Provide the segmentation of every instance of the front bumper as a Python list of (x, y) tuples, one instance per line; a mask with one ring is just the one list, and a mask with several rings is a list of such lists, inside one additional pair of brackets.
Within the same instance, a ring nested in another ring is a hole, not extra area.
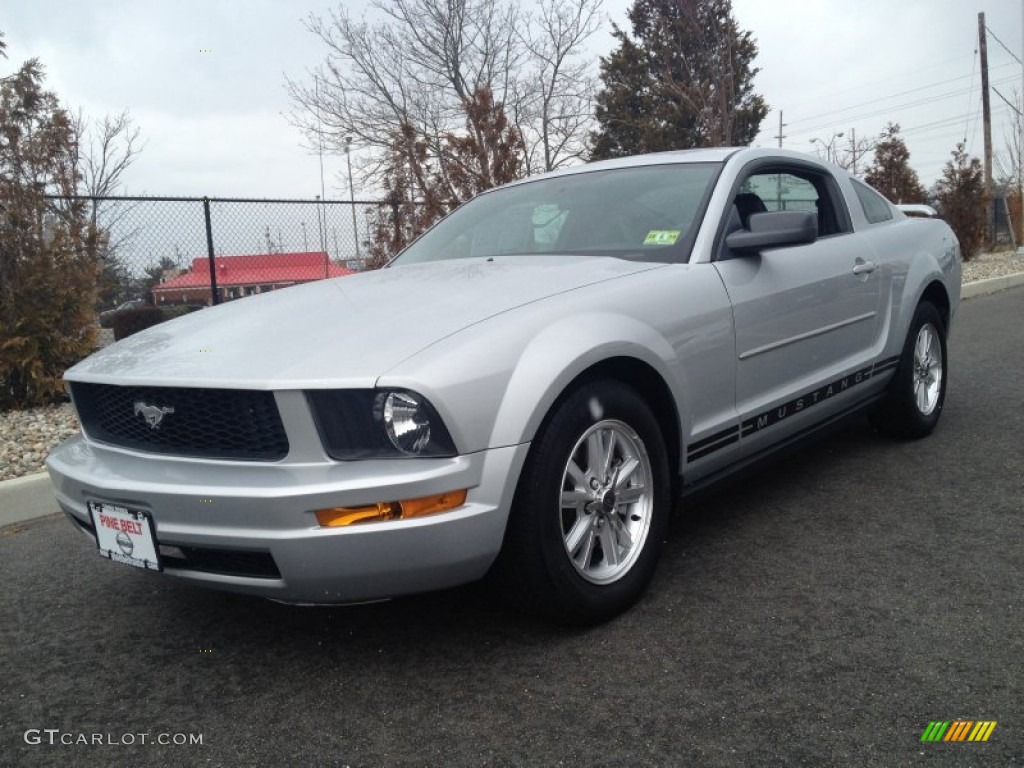
[[(500, 549), (514, 490), (529, 444), (498, 448), (448, 459), (401, 459), (351, 462), (261, 463), (200, 460), (146, 455), (91, 443), (78, 435), (61, 445), (46, 461), (59, 504), (83, 530), (91, 531), (88, 501), (110, 502), (150, 513), (167, 574), (195, 583), (289, 602), (310, 603), (340, 603), (364, 601), (438, 589), (472, 581), (484, 576)], [(319, 527), (314, 510), (430, 496), (458, 489), (469, 489), (464, 507), (428, 517), (336, 528)]]

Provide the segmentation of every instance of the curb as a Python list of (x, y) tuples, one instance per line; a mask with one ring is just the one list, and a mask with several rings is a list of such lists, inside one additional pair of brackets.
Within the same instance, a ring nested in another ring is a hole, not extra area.
[(60, 512), (48, 473), (44, 471), (39, 473), (0, 482), (0, 527), (54, 514)]
[(999, 277), (976, 281), (963, 285), (961, 289), (961, 300), (992, 294), (1006, 289), (1024, 285), (1024, 272)]
[[(36, 474), (4, 481), (0, 481), (0, 527), (36, 518), (58, 513), (60, 511), (55, 498), (48, 474), (44, 471)], [(964, 284), (961, 289), (961, 300), (988, 295), (1007, 289), (1024, 285), (1024, 272)]]

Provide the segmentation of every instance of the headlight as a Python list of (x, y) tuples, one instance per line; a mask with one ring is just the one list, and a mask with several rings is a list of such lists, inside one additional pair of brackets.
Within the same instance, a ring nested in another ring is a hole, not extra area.
[(430, 442), (431, 432), (430, 414), (425, 406), (425, 400), (410, 392), (393, 391), (379, 393), (375, 400), (375, 418), (379, 409), (386, 433), (392, 444), (401, 452), (408, 455), (419, 455)]
[(405, 390), (311, 390), (307, 395), (322, 442), (329, 456), (338, 460), (402, 457), (449, 457), (455, 455), (454, 444), (436, 411), (422, 395)]

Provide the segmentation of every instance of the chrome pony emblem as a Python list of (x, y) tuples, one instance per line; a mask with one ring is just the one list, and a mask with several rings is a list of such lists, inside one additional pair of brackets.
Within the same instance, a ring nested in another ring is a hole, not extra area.
[(159, 428), (165, 415), (173, 414), (175, 409), (172, 407), (164, 407), (147, 404), (142, 400), (134, 402), (134, 414), (137, 416), (141, 414), (150, 428), (154, 430)]

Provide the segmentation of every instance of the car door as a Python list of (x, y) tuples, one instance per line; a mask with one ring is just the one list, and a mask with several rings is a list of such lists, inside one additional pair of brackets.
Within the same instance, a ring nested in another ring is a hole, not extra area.
[[(849, 214), (833, 178), (823, 171), (801, 166), (774, 166), (752, 170), (737, 191), (743, 211), (733, 211), (733, 229), (762, 206), (751, 203), (751, 195), (759, 198), (764, 210), (807, 210), (815, 212), (819, 221), (819, 238), (811, 244), (770, 249), (755, 254), (732, 254), (723, 241), (715, 264), (733, 305), (736, 346), (736, 402), (741, 421), (741, 437), (747, 439), (747, 453), (780, 439), (842, 407), (850, 398), (844, 396), (855, 380), (843, 377), (870, 363), (883, 319), (880, 312), (880, 273), (868, 243), (852, 229)], [(830, 392), (827, 386), (834, 381), (838, 386)]]

